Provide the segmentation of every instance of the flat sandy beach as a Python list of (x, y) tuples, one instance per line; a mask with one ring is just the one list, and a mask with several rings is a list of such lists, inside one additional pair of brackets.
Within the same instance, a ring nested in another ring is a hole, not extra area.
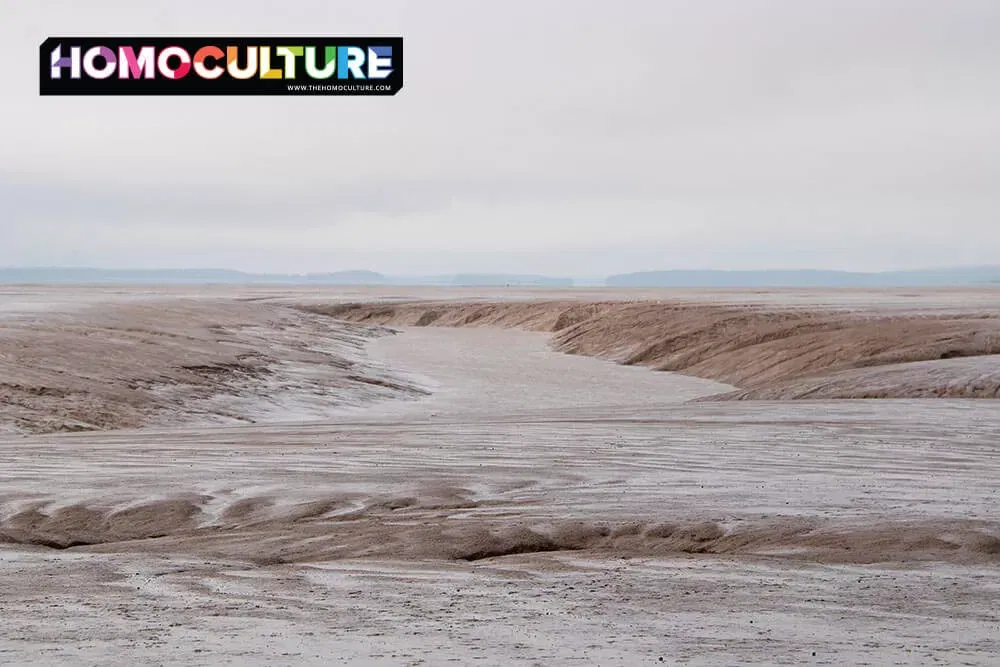
[(552, 290), (244, 288), (61, 288), (0, 286), (0, 664), (479, 665), (997, 664), (1000, 660), (1000, 448), (999, 290)]

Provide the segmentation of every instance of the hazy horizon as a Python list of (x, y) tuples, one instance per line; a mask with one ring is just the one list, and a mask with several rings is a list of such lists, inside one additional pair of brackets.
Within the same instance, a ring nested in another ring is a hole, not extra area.
[(723, 287), (727, 288), (790, 287), (836, 287), (840, 288), (982, 286), (1000, 284), (1000, 265), (942, 267), (919, 270), (874, 272), (851, 272), (816, 269), (738, 270), (668, 270), (599, 275), (577, 275), (471, 272), (424, 274), (386, 274), (364, 270), (346, 270), (319, 272), (258, 273), (218, 267), (193, 267), (173, 269), (112, 269), (96, 267), (0, 267), (0, 285), (29, 284), (197, 284), (275, 284), (422, 286), (500, 286), (577, 287)]
[(630, 269), (611, 272), (599, 272), (561, 273), (554, 271), (517, 271), (501, 268), (494, 270), (477, 270), (473, 268), (454, 270), (406, 271), (388, 271), (349, 265), (335, 266), (314, 270), (263, 270), (227, 265), (159, 265), (154, 262), (143, 265), (124, 264), (120, 266), (77, 264), (0, 264), (0, 271), (25, 270), (58, 270), (129, 271), (179, 271), (226, 271), (250, 274), (271, 275), (297, 275), (369, 272), (402, 277), (436, 275), (481, 274), (535, 275), (539, 276), (593, 278), (636, 273), (681, 272), (827, 272), (869, 274), (908, 272), (961, 271), (966, 270), (1000, 268), (1000, 261), (993, 263), (971, 264), (923, 265), (905, 268), (878, 268), (866, 270), (846, 269), (824, 266), (801, 266), (779, 267), (765, 265), (752, 268), (705, 267), (683, 268), (664, 266), (653, 268)]
[[(389, 0), (376, 6), (309, 0), (280, 8), (257, 0), (203, 4), (189, 0), (79, 3), (59, 0), (42, 4), (7, 3), (0, 31), (0, 55), (10, 64), (0, 96), (0, 266), (97, 266), (109, 268), (231, 267), (248, 272), (291, 273), (367, 270), (394, 275), (478, 272), (586, 276), (673, 269), (880, 271), (1000, 263), (1000, 76), (1000, 3), (989, 1), (732, 0), (701, 4), (631, 0), (613, 5), (585, 0), (568, 13), (563, 3), (514, 1), (500, 5)], [(38, 95), (37, 46), (50, 35), (403, 35), (405, 42), (405, 87), (392, 98), (200, 97), (43, 98)]]
[(483, 270), (467, 269), (447, 271), (407, 272), (384, 271), (358, 266), (346, 266), (332, 267), (316, 270), (256, 270), (237, 266), (217, 265), (158, 265), (154, 263), (142, 266), (136, 265), (109, 266), (105, 265), (70, 264), (0, 265), (0, 271), (79, 270), (115, 272), (142, 271), (146, 272), (221, 271), (266, 275), (309, 275), (363, 272), (379, 273), (383, 275), (404, 277), (415, 276), (468, 274), (532, 275), (556, 277), (585, 277), (589, 278), (636, 273), (682, 272), (827, 272), (869, 274), (908, 272), (960, 271), (978, 269), (1000, 269), (1000, 261), (993, 264), (927, 265), (901, 269), (892, 268), (865, 270), (840, 269), (823, 266), (802, 267), (798, 266), (780, 268), (771, 266), (763, 266), (758, 268), (738, 269), (718, 267), (676, 268), (671, 267), (649, 268), (602, 273), (598, 272), (582, 273), (560, 273), (552, 271), (536, 271), (526, 272), (501, 269), (497, 270)]

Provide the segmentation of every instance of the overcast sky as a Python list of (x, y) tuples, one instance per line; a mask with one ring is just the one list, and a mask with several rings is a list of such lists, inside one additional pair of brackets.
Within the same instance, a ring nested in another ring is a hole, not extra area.
[[(867, 270), (1000, 262), (1000, 3), (995, 0), (669, 0), (559, 1), (382, 0), (378, 3), (305, 0), (290, 2), (172, 0), (0, 2), (0, 56), (5, 66), (0, 94), (0, 266), (219, 267), (268, 271), (376, 270), (388, 273), (500, 271), (579, 275), (666, 268), (834, 268)], [(405, 40), (405, 87), (396, 97), (161, 97), (75, 98), (38, 96), (37, 46), (49, 35), (134, 35), (402, 35)]]

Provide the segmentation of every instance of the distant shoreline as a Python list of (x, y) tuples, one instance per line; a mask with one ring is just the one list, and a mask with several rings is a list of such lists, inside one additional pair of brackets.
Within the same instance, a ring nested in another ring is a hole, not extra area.
[(1000, 265), (875, 272), (861, 272), (830, 270), (682, 270), (648, 271), (610, 275), (605, 277), (573, 277), (508, 273), (466, 273), (423, 275), (393, 275), (361, 270), (314, 273), (257, 273), (226, 269), (201, 268), (189, 269), (116, 269), (61, 267), (40, 267), (0, 268), (0, 284), (73, 285), (190, 285), (211, 284), (234, 285), (330, 285), (366, 287), (393, 286), (486, 287), (641, 287), (717, 288), (813, 288), (992, 287), (1000, 285)]

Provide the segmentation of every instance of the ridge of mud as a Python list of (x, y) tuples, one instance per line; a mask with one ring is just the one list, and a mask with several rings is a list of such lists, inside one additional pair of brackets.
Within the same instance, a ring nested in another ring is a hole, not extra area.
[(860, 563), (925, 561), (1000, 564), (1000, 525), (962, 519), (886, 520), (857, 524), (813, 517), (790, 517), (730, 523), (692, 519), (663, 520), (642, 518), (605, 521), (503, 519), (479, 517), (472, 511), (495, 503), (475, 500), (464, 490), (446, 490), (426, 497), (317, 497), (284, 507), (269, 497), (242, 498), (220, 511), (209, 511), (213, 497), (186, 495), (121, 504), (86, 502), (55, 506), (39, 500), (9, 513), (0, 523), (0, 542), (63, 549), (115, 552), (188, 553), (249, 560), (261, 564), (326, 561), (347, 558), (435, 559), (477, 561), (513, 555), (564, 551), (588, 551), (616, 557), (632, 557), (695, 554), (769, 556), (828, 563)]
[(711, 379), (738, 387), (742, 390), (719, 396), (714, 400), (892, 397), (933, 397), (998, 398), (1000, 391), (1000, 318), (984, 313), (936, 315), (860, 313), (644, 301), (632, 302), (610, 301), (585, 303), (567, 300), (515, 302), (439, 302), (313, 304), (297, 306), (302, 310), (349, 322), (410, 326), (495, 326), (553, 333), (552, 345), (556, 350)]
[(426, 391), (369, 362), (360, 351), (370, 338), (393, 333), (383, 328), (340, 323), (274, 304), (194, 299), (118, 304), (74, 314), (45, 317), (29, 322), (14, 320), (0, 323), (0, 430), (28, 433), (104, 430), (153, 426), (267, 421), (324, 416), (332, 408), (386, 398), (422, 395)]

